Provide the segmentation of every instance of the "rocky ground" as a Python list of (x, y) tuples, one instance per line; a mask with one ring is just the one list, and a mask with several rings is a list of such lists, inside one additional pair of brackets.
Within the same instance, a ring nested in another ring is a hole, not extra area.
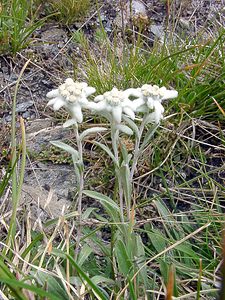
[[(61, 157), (49, 149), (49, 141), (64, 138), (70, 139), (73, 133), (63, 130), (61, 126), (55, 124), (55, 115), (46, 106), (46, 93), (60, 84), (66, 77), (73, 76), (73, 66), (69, 57), (76, 54), (79, 60), (79, 47), (70, 36), (81, 27), (90, 38), (100, 23), (98, 14), (93, 8), (87, 19), (81, 22), (76, 22), (69, 27), (61, 26), (52, 19), (40, 29), (36, 31), (33, 39), (34, 43), (13, 58), (7, 55), (0, 56), (0, 149), (2, 154), (0, 159), (2, 176), (9, 159), (7, 155), (9, 148), (12, 99), (17, 78), (25, 62), (30, 58), (30, 62), (25, 71), (17, 98), (17, 114), (25, 119), (26, 123), (28, 158), (23, 190), (23, 203), (35, 207), (34, 211), (38, 211), (48, 216), (57, 216), (61, 214), (62, 208), (66, 210), (69, 206), (76, 190), (75, 185), (75, 179), (72, 168), (66, 161), (67, 157)], [(190, 35), (194, 37), (204, 28), (205, 40), (213, 34), (214, 27), (224, 24), (224, 11), (225, 4), (223, 0), (175, 0), (170, 8), (165, 1), (132, 0), (132, 12), (130, 8), (130, 1), (103, 1), (100, 5), (100, 17), (106, 32), (110, 35), (116, 28), (118, 34), (122, 34), (124, 26), (132, 29), (142, 24), (144, 33), (153, 44), (155, 39), (163, 39), (167, 31), (174, 31), (174, 37), (179, 36), (185, 37)]]

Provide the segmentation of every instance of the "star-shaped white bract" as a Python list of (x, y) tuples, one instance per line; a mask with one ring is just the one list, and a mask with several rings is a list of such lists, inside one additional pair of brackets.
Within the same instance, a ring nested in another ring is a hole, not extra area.
[(58, 89), (55, 89), (47, 93), (47, 97), (51, 99), (48, 103), (48, 106), (52, 105), (54, 110), (58, 110), (64, 106), (68, 111), (71, 114), (73, 122), (71, 121), (67, 124), (77, 123), (75, 122), (81, 123), (83, 120), (82, 108), (88, 108), (88, 104), (89, 102), (87, 98), (89, 96), (95, 92), (95, 88), (89, 87), (87, 83), (83, 82), (74, 82), (72, 78), (68, 78), (62, 85), (60, 85)]
[(133, 102), (129, 98), (129, 97), (132, 93), (131, 92), (133, 89), (122, 91), (114, 87), (111, 91), (106, 92), (102, 95), (97, 96), (94, 100), (96, 102), (89, 105), (90, 108), (95, 111), (98, 112), (104, 116), (110, 121), (114, 121), (118, 124), (121, 123), (122, 118), (122, 114), (125, 114), (132, 119), (136, 118), (135, 117), (135, 106)]
[[(178, 92), (174, 90), (168, 90), (164, 87), (159, 87), (155, 85), (144, 84), (141, 88), (137, 88), (137, 92), (141, 93), (141, 97), (138, 98), (133, 101), (137, 112), (146, 112), (144, 113), (150, 112), (149, 116), (148, 118), (149, 122), (158, 124), (163, 117), (164, 109), (161, 103), (163, 100), (175, 98), (178, 96)], [(151, 113), (150, 110), (154, 110)]]

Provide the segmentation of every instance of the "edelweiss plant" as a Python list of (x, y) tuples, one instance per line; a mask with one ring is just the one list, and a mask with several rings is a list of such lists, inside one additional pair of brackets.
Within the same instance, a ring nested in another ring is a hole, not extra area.
[[(116, 176), (119, 188), (120, 212), (121, 221), (124, 221), (124, 199), (126, 203), (127, 217), (129, 218), (131, 206), (131, 184), (136, 167), (138, 159), (143, 149), (150, 140), (163, 117), (164, 109), (161, 101), (177, 97), (178, 93), (174, 90), (168, 90), (164, 87), (159, 87), (155, 85), (145, 84), (141, 87), (136, 89), (132, 88), (122, 91), (114, 87), (113, 89), (95, 97), (91, 102), (88, 98), (96, 91), (94, 87), (90, 87), (84, 82), (75, 82), (69, 77), (60, 87), (51, 91), (46, 95), (50, 100), (47, 105), (52, 106), (54, 110), (58, 110), (64, 106), (72, 118), (64, 123), (64, 127), (75, 125), (76, 138), (77, 142), (77, 150), (61, 142), (55, 141), (51, 143), (57, 146), (72, 154), (76, 173), (79, 180), (80, 180), (78, 202), (79, 213), (81, 214), (81, 204), (83, 185), (83, 172), (84, 168), (82, 154), (82, 141), (85, 136), (91, 133), (107, 130), (105, 127), (96, 127), (86, 130), (80, 134), (78, 131), (78, 123), (82, 123), (83, 119), (83, 109), (89, 110), (93, 114), (97, 114), (103, 116), (109, 121), (111, 133), (112, 149), (107, 146), (100, 143), (96, 142), (112, 159), (114, 163)], [(123, 145), (122, 149), (122, 158), (119, 154), (120, 132), (130, 135), (135, 134), (135, 148), (132, 156)], [(148, 123), (152, 124), (148, 130), (146, 135), (142, 142), (143, 130)], [(141, 125), (137, 126), (135, 122), (136, 114), (142, 117)]]
[[(115, 87), (110, 91), (106, 92), (102, 95), (93, 96), (96, 88), (90, 87), (84, 82), (75, 82), (70, 78), (57, 88), (46, 95), (50, 100), (47, 104), (53, 106), (53, 110), (58, 110), (64, 106), (72, 118), (64, 123), (64, 127), (74, 125), (77, 145), (77, 149), (59, 141), (54, 141), (51, 143), (72, 154), (78, 185), (78, 193), (76, 205), (78, 212), (78, 221), (75, 251), (75, 261), (79, 262), (79, 254), (82, 254), (81, 239), (82, 230), (86, 231), (81, 226), (82, 222), (82, 198), (84, 193), (87, 196), (95, 199), (101, 203), (110, 218), (111, 228), (111, 254), (112, 268), (114, 275), (114, 260), (127, 282), (126, 288), (129, 284), (131, 290), (134, 289), (133, 280), (140, 281), (148, 290), (149, 286), (145, 278), (147, 278), (147, 271), (145, 267), (145, 252), (141, 237), (134, 232), (135, 200), (132, 201), (132, 184), (134, 175), (138, 161), (145, 147), (149, 142), (163, 117), (164, 109), (162, 103), (163, 100), (177, 97), (177, 91), (172, 90), (168, 90), (164, 87), (153, 86), (146, 84), (139, 88), (131, 88), (123, 91), (119, 90)], [(97, 192), (84, 189), (83, 139), (91, 133), (100, 132), (100, 131), (110, 130), (111, 138), (111, 147), (96, 141), (95, 144), (100, 147), (109, 155), (113, 162), (114, 166), (116, 182), (114, 190), (114, 199)], [(80, 133), (78, 124), (83, 121), (83, 110), (87, 110), (94, 115), (99, 115), (105, 117), (110, 125), (107, 128), (103, 127), (95, 127), (85, 130)], [(135, 145), (132, 155), (122, 142), (120, 137), (121, 133), (128, 135), (134, 135)], [(100, 299), (109, 299), (111, 295), (103, 296)], [(140, 272), (140, 276), (136, 274), (137, 270)], [(88, 99), (92, 96), (93, 100)], [(99, 218), (102, 222), (103, 217)]]

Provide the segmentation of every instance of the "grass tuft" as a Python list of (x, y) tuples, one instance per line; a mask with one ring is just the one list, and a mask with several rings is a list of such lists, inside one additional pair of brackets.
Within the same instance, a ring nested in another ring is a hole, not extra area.
[(68, 25), (72, 24), (82, 19), (90, 10), (91, 5), (91, 1), (89, 0), (81, 0), (83, 1), (77, 0), (48, 0), (48, 1), (52, 7), (53, 10), (56, 14), (58, 20), (62, 23)]

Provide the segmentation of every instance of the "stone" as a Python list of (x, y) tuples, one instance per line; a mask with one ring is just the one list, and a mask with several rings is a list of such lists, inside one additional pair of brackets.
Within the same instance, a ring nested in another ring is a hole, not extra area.
[(34, 103), (33, 101), (28, 101), (26, 102), (20, 103), (16, 105), (16, 111), (17, 113), (21, 113), (26, 112), (28, 108), (32, 107)]
[(142, 1), (138, 0), (133, 0), (131, 3), (131, 8), (130, 5), (130, 0), (126, 1), (125, 2), (123, 9), (120, 8), (114, 22), (116, 23), (114, 24), (120, 28), (122, 28), (124, 24), (125, 27), (129, 25), (130, 21), (137, 23), (137, 19), (142, 18), (140, 19), (146, 20), (148, 19), (147, 15), (147, 11), (145, 6)]
[(57, 194), (52, 190), (48, 191), (44, 189), (36, 184), (36, 186), (30, 184), (30, 182), (28, 183), (23, 184), (20, 205), (24, 205), (25, 204), (30, 207), (31, 211), (31, 217), (34, 222), (37, 218), (38, 218), (41, 211), (47, 214), (46, 219), (59, 217), (64, 214), (68, 212), (71, 205), (71, 202), (67, 200), (62, 198), (58, 198)]
[(180, 24), (182, 28), (187, 29), (191, 28), (190, 27), (190, 22), (184, 18), (180, 18), (179, 21)]
[(161, 40), (164, 40), (165, 32), (164, 34), (164, 29), (162, 25), (151, 25), (150, 27), (150, 31), (158, 38)]

